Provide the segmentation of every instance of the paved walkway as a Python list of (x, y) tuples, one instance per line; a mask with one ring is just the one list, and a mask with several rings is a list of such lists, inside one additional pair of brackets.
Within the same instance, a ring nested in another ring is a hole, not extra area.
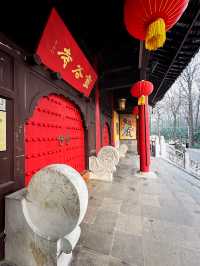
[(190, 155), (190, 159), (191, 159), (195, 161), (200, 161), (200, 149), (190, 149), (192, 148), (188, 149)]
[(82, 235), (79, 244), (74, 253), (74, 257), (73, 266), (120, 266), (124, 265), (141, 266), (200, 266), (200, 182), (175, 167), (160, 159), (152, 159), (152, 168), (158, 175), (158, 179), (141, 179), (133, 177), (138, 169), (138, 162), (136, 156), (129, 154), (126, 158), (121, 161), (112, 184), (104, 182), (91, 181), (88, 186), (90, 198), (88, 211), (86, 216), (82, 225)]

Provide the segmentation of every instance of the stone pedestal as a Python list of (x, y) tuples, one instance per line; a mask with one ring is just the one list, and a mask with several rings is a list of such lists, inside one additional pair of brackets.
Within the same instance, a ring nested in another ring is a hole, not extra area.
[(160, 143), (159, 138), (157, 135), (155, 138), (155, 157), (160, 157), (161, 150), (160, 147)]
[(160, 140), (160, 153), (161, 157), (167, 158), (166, 157), (166, 143), (163, 135), (162, 137), (161, 135)]
[(57, 261), (57, 242), (48, 240), (41, 237), (32, 231), (26, 220), (24, 216), (22, 205), (22, 201), (26, 195), (27, 191), (23, 189), (6, 197), (6, 204), (5, 227), (6, 236), (5, 247), (5, 259), (19, 266), (35, 266), (42, 265), (55, 266)]
[(72, 257), (72, 252), (79, 239), (81, 230), (79, 226), (86, 212), (88, 201), (88, 192), (84, 181), (78, 172), (69, 166), (60, 164), (55, 164), (44, 168), (34, 175), (27, 189), (21, 190), (6, 197), (5, 229), (6, 233), (5, 254), (6, 260), (13, 262), (18, 266), (68, 266)]
[(135, 177), (139, 178), (152, 179), (157, 179), (158, 177), (155, 172), (150, 172), (152, 171), (147, 172), (143, 172), (139, 171), (140, 172), (136, 173)]

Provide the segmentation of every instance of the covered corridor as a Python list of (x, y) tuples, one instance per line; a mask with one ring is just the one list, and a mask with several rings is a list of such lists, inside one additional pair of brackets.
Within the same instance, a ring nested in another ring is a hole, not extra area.
[[(200, 259), (200, 209), (199, 184), (195, 179), (179, 169), (158, 158), (150, 159), (150, 128), (152, 111), (177, 79), (193, 57), (199, 51), (200, 23), (200, 1), (196, 0), (145, 0), (127, 0), (75, 1), (53, 0), (35, 1), (31, 0), (21, 3), (3, 0), (1, 21), (2, 29), (0, 33), (0, 266), (71, 266), (71, 261), (74, 266), (116, 266), (121, 265), (144, 266), (198, 266)], [(137, 152), (133, 147), (137, 141)], [(156, 175), (150, 179), (151, 171)], [(159, 122), (155, 126), (159, 130)]]
[(155, 179), (137, 178), (138, 162), (138, 157), (132, 153), (128, 153), (126, 157), (121, 160), (114, 178), (114, 182), (110, 183), (97, 181), (90, 181), (88, 185), (89, 189), (89, 201), (88, 210), (82, 225), (82, 235), (79, 243), (74, 252), (74, 257), (73, 266), (118, 266), (122, 265), (143, 266), (195, 266), (199, 265), (200, 257), (200, 189), (198, 185), (198, 181), (181, 170), (169, 164), (161, 158), (151, 158), (152, 164), (152, 168), (156, 173), (159, 178)]

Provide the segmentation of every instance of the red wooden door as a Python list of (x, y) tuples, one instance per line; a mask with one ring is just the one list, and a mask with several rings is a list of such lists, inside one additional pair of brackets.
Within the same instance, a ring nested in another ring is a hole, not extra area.
[(50, 164), (57, 163), (62, 163), (70, 165), (78, 171), (81, 172), (85, 169), (85, 157), (84, 134), (83, 122), (79, 111), (74, 104), (62, 96), (52, 94), (46, 97), (42, 97), (39, 101), (35, 109), (32, 117), (26, 122), (25, 131), (25, 155), (26, 153), (25, 165), (26, 185), (30, 180), (32, 175), (43, 167)]
[(105, 146), (110, 145), (110, 141), (109, 130), (107, 123), (104, 124), (103, 133), (103, 141), (102, 146)]

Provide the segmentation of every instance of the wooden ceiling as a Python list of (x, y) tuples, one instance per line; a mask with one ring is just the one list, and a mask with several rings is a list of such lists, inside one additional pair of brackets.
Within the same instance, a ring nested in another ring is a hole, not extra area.
[[(127, 98), (129, 112), (135, 103), (130, 94), (130, 88), (133, 83), (140, 79), (139, 60), (140, 42), (129, 35), (126, 30), (123, 21), (123, 10), (124, 0), (69, 1), (65, 0), (40, 0), (19, 1), (5, 0), (1, 6), (1, 13), (5, 15), (0, 17), (1, 29), (2, 32), (28, 53), (34, 53), (51, 9), (54, 5), (79, 45), (88, 58), (92, 65), (98, 61), (98, 71), (100, 88), (105, 91), (113, 92), (116, 100), (121, 97)], [(165, 46), (155, 52), (148, 54), (148, 59), (146, 70), (147, 76), (154, 84), (155, 88), (154, 92), (150, 98), (150, 104), (155, 105), (157, 101), (161, 100), (166, 92), (170, 87), (186, 66), (194, 54), (198, 51), (200, 43), (200, 0), (190, 0), (189, 6), (182, 17), (173, 29), (167, 33), (167, 40)]]

